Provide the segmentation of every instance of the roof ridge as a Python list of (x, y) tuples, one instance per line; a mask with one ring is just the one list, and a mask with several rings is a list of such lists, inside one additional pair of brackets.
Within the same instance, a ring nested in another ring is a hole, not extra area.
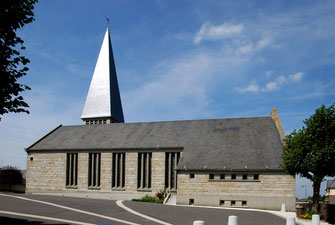
[(118, 123), (104, 124), (99, 124), (81, 125), (73, 125), (63, 126), (66, 127), (77, 127), (86, 126), (88, 127), (93, 125), (100, 126), (110, 126), (118, 124), (130, 124), (149, 123), (157, 123), (176, 122), (181, 122), (200, 121), (208, 121), (213, 120), (211, 121), (218, 120), (235, 120), (248, 119), (267, 118), (271, 118), (271, 116), (260, 116), (256, 117), (248, 117), (224, 118), (218, 118), (202, 119), (198, 119), (180, 120), (175, 120), (157, 121), (151, 121), (133, 122)]

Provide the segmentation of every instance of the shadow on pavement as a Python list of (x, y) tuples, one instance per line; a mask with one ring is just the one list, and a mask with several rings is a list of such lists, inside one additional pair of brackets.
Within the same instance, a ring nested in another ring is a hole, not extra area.
[(31, 220), (21, 219), (9, 217), (0, 216), (0, 224), (3, 225), (47, 225), (57, 225), (68, 225), (70, 224), (60, 223), (52, 223), (39, 221)]

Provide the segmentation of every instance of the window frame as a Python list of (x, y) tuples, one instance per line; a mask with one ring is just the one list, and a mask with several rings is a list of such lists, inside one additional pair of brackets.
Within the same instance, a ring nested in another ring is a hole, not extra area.
[(88, 188), (91, 189), (96, 189), (96, 188), (100, 189), (101, 183), (101, 152), (91, 152), (89, 153), (88, 162)]
[(125, 188), (125, 174), (126, 168), (125, 170), (126, 164), (126, 153), (124, 152), (113, 152), (112, 155), (112, 175), (111, 179), (112, 179), (111, 185), (112, 183), (112, 188), (113, 190), (117, 190), (121, 189), (121, 190)]
[(137, 189), (140, 190), (150, 190), (152, 185), (152, 152), (139, 152), (138, 155), (137, 169), (138, 167), (137, 174)]
[(66, 153), (66, 173), (65, 186), (68, 188), (76, 188), (78, 185), (78, 153)]

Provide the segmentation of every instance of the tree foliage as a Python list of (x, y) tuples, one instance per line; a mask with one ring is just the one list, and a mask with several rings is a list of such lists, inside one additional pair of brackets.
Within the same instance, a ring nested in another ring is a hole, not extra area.
[(23, 182), (23, 178), (21, 170), (15, 167), (11, 166), (7, 166), (0, 168), (0, 184), (3, 184), (8, 185), (9, 189), (8, 191), (11, 191), (11, 186), (14, 184), (22, 184)]
[(30, 113), (27, 109), (29, 106), (24, 100), (20, 93), (26, 90), (30, 90), (29, 86), (18, 83), (18, 79), (26, 75), (29, 69), (26, 65), (30, 62), (27, 58), (21, 55), (18, 49), (22, 50), (26, 49), (23, 45), (24, 41), (19, 37), (17, 36), (16, 31), (34, 20), (34, 12), (33, 14), (34, 5), (38, 0), (0, 0), (0, 115), (10, 112), (23, 112)]
[(283, 160), (282, 168), (288, 173), (292, 175), (299, 175), (307, 178), (313, 182), (313, 206), (318, 212), (320, 208), (318, 199), (319, 195), (321, 182), (323, 181), (326, 176), (335, 176), (335, 103), (328, 108), (323, 105), (319, 108), (316, 111), (311, 117), (303, 121), (305, 125), (298, 131), (295, 130), (286, 137), (283, 154), (282, 156)]

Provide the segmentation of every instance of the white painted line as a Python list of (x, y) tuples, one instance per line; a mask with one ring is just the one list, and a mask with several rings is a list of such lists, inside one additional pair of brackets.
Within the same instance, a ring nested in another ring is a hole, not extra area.
[(29, 214), (19, 213), (7, 211), (1, 211), (0, 209), (0, 214), (3, 214), (17, 216), (25, 217), (37, 219), (47, 220), (51, 221), (55, 221), (59, 222), (72, 224), (87, 225), (96, 225), (94, 224), (88, 223), (76, 221), (70, 220), (61, 219), (57, 218), (41, 216)]
[(127, 207), (121, 202), (123, 202), (122, 200), (118, 200), (117, 202), (116, 200), (116, 204), (120, 207), (135, 215), (139, 216), (144, 218), (155, 222), (160, 224), (167, 225), (173, 225), (171, 224), (158, 219), (142, 214)]
[(115, 221), (118, 222), (130, 225), (141, 225), (136, 223), (135, 223), (120, 219), (103, 215), (90, 212), (73, 208), (52, 203), (42, 201), (38, 200), (31, 199), (18, 196), (2, 194), (0, 194), (0, 196), (10, 197), (25, 200), (35, 202), (52, 206), (69, 210), (85, 214), (102, 218)]

